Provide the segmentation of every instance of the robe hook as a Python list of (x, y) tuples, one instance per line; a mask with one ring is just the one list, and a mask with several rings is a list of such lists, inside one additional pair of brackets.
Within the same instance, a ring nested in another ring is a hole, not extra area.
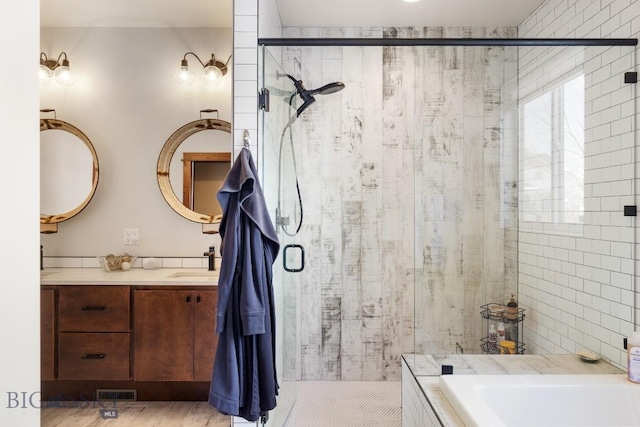
[(245, 148), (249, 148), (250, 144), (250, 134), (248, 130), (246, 128), (243, 133), (243, 144)]

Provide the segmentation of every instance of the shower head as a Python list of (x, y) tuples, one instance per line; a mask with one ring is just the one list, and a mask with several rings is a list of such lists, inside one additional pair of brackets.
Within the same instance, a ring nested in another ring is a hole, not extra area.
[(305, 109), (315, 101), (314, 95), (318, 94), (323, 95), (331, 94), (341, 90), (346, 86), (341, 82), (335, 82), (327, 84), (319, 88), (311, 90), (307, 90), (304, 86), (302, 81), (296, 79), (290, 75), (286, 76), (293, 81), (297, 93), (303, 101), (303, 103), (297, 110), (297, 116), (299, 117)]
[(345, 87), (344, 83), (340, 82), (334, 82), (325, 85), (317, 89), (312, 90), (310, 91), (312, 95), (316, 94), (325, 95), (335, 93), (341, 90)]

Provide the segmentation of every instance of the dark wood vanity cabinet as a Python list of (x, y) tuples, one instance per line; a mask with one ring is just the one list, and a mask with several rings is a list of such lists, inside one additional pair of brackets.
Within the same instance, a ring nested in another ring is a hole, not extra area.
[(58, 380), (129, 380), (130, 373), (130, 286), (63, 286), (58, 289)]
[(211, 381), (213, 364), (217, 347), (218, 335), (215, 331), (215, 327), (217, 314), (217, 290), (211, 290), (196, 292), (196, 307), (194, 315), (195, 320), (194, 335), (194, 381)]
[(210, 381), (217, 342), (215, 331), (217, 296), (217, 290), (195, 289), (186, 289), (146, 289), (133, 291), (133, 379), (137, 381)]
[(55, 324), (55, 289), (42, 288), (41, 291), (41, 307), (40, 311), (41, 319), (41, 380), (53, 380), (55, 376), (55, 337), (56, 333)]
[(139, 400), (184, 400), (203, 401), (207, 399), (217, 344), (215, 329), (217, 302), (217, 290), (216, 286), (162, 285), (119, 285), (44, 285), (41, 289), (41, 383), (43, 400), (58, 399), (62, 396), (72, 399), (91, 399), (97, 389), (137, 389)]

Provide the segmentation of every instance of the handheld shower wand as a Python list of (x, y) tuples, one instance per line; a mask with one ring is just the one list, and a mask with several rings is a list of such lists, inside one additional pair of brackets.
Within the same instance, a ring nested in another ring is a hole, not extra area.
[[(293, 107), (293, 100), (297, 93), (304, 103), (296, 110), (296, 114), (290, 117), (288, 122), (283, 129), (280, 141), (279, 156), (278, 200), (276, 211), (276, 226), (282, 228), (283, 232), (289, 236), (295, 236), (301, 230), (303, 215), (303, 210), (302, 199), (297, 174), (293, 139), (291, 127), (296, 120), (303, 112), (308, 107), (315, 102), (314, 95), (318, 94), (323, 95), (331, 94), (344, 89), (345, 85), (341, 82), (333, 82), (316, 89), (308, 90), (304, 87), (302, 80), (299, 80), (287, 74), (285, 75), (293, 82), (296, 92), (289, 95), (289, 106)], [(282, 215), (281, 203), (282, 197), (282, 182), (283, 150), (285, 135), (289, 132), (289, 138), (298, 203), (299, 211), (299, 218), (296, 218), (295, 231), (289, 231), (289, 217)]]
[(301, 97), (303, 103), (297, 110), (296, 114), (298, 118), (306, 108), (315, 102), (314, 94), (326, 95), (334, 93), (344, 89), (345, 85), (341, 82), (335, 82), (327, 84), (319, 88), (311, 90), (307, 90), (304, 86), (302, 80), (298, 80), (287, 74), (287, 76), (293, 83), (296, 89), (297, 94)]

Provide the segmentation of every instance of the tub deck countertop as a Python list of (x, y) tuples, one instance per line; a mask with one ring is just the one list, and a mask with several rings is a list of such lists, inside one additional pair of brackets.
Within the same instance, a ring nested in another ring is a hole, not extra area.
[(444, 426), (459, 427), (464, 427), (464, 424), (440, 389), (439, 380), (442, 365), (452, 365), (454, 375), (521, 375), (586, 374), (624, 374), (622, 370), (602, 360), (596, 363), (586, 363), (580, 360), (579, 356), (574, 354), (566, 355), (484, 355), (480, 354), (462, 355), (420, 355), (408, 354), (403, 357)]
[(151, 270), (136, 268), (126, 271), (107, 272), (99, 268), (45, 268), (41, 273), (41, 285), (129, 285), (134, 286), (138, 285), (167, 286), (218, 286), (218, 271), (208, 271), (204, 269), (170, 268), (163, 268)]

